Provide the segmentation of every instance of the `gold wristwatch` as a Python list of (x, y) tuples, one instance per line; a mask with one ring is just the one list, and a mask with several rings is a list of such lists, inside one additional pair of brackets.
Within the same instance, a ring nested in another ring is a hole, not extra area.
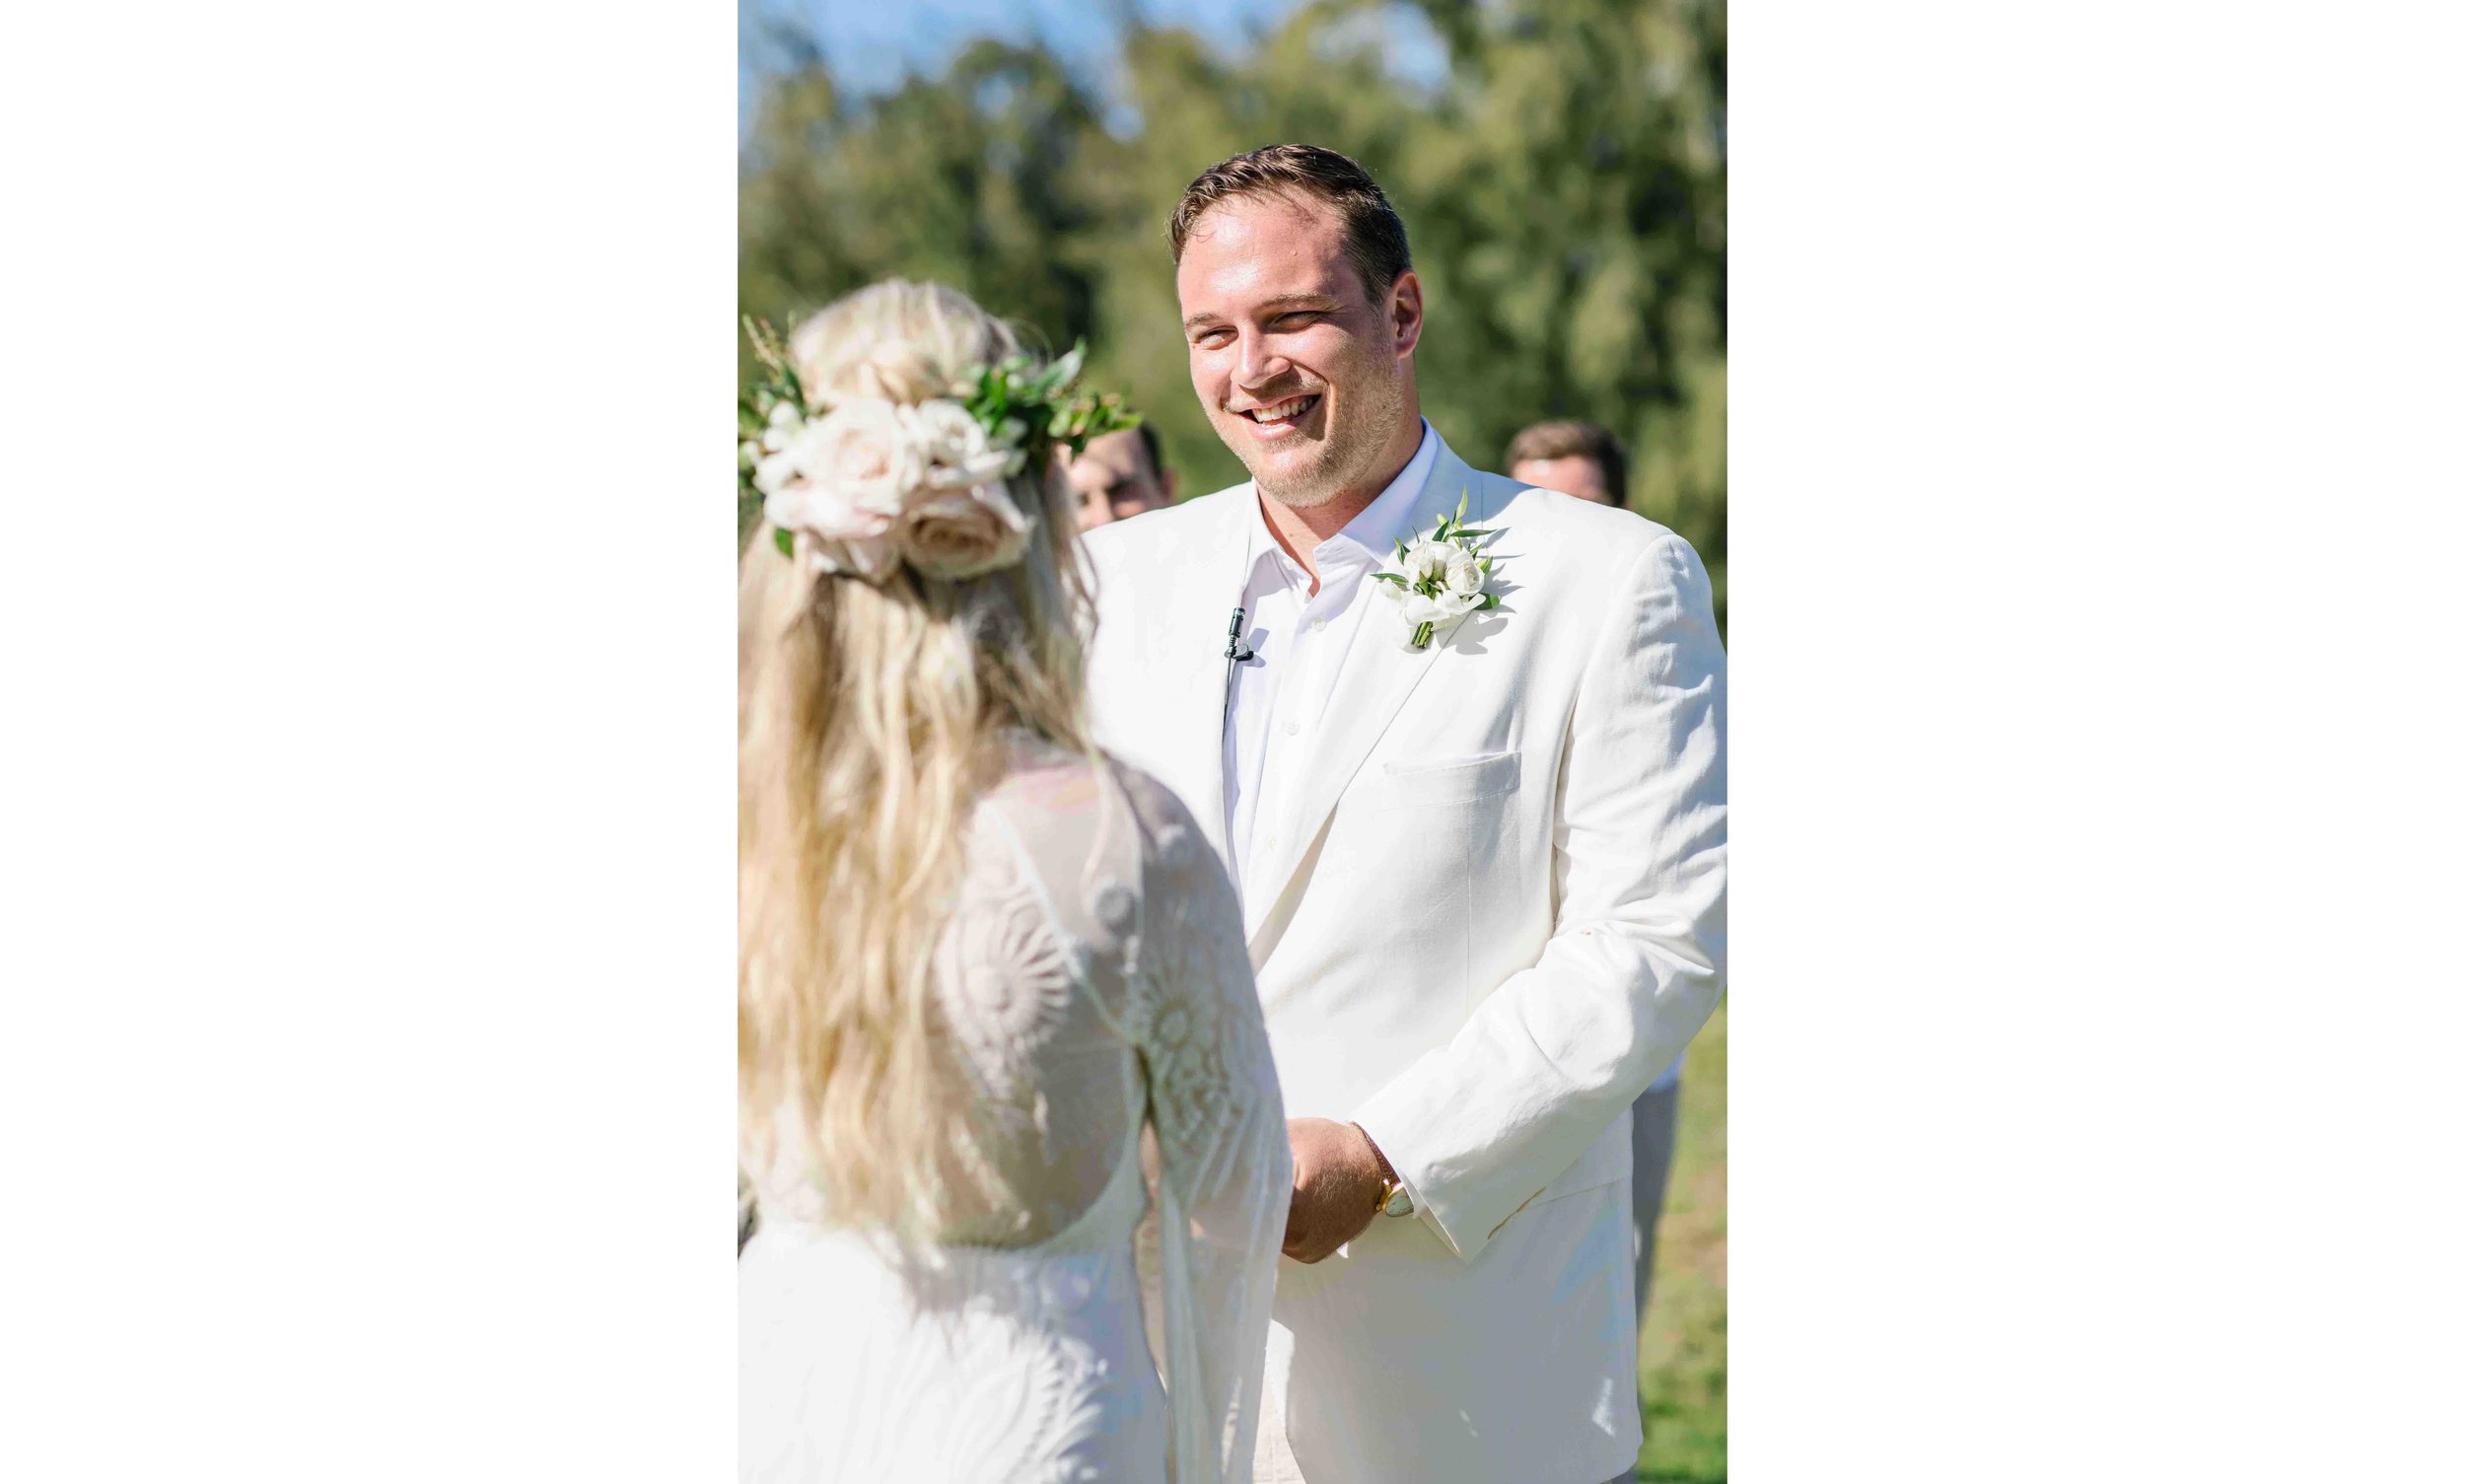
[(1372, 1149), (1379, 1169), (1379, 1186), (1376, 1205), (1376, 1213), (1390, 1217), (1409, 1217), (1415, 1209), (1411, 1196), (1373, 1140), (1356, 1123), (1354, 1127), (1361, 1131)]

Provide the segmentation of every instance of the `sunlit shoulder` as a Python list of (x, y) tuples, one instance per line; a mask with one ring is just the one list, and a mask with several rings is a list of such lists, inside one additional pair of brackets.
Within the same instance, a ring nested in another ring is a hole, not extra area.
[(1488, 475), (1496, 504), (1483, 523), (1500, 534), (1486, 549), (1524, 558), (1527, 573), (1535, 561), (1555, 570), (1612, 578), (1631, 567), (1644, 552), (1673, 535), (1669, 528), (1625, 509), (1607, 506), (1556, 491), (1520, 484), (1500, 475)]
[(1088, 530), (1082, 536), (1085, 547), (1099, 572), (1123, 563), (1148, 564), (1200, 554), (1218, 549), (1226, 529), (1241, 511), (1241, 502), (1254, 498), (1251, 485), (1247, 482)]

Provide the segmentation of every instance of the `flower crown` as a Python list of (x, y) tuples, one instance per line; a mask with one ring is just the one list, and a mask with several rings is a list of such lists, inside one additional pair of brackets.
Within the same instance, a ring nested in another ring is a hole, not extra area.
[(1056, 446), (1082, 452), (1090, 438), (1139, 424), (1116, 395), (1069, 395), (1085, 359), (1085, 341), (1040, 370), (1024, 355), (970, 370), (952, 395), (906, 404), (880, 397), (810, 398), (772, 328), (748, 318), (745, 327), (764, 374), (740, 398), (740, 538), (758, 515), (770, 520), (778, 552), (815, 572), (881, 582), (903, 563), (926, 576), (954, 581), (976, 577), (1020, 563), (1029, 541), (1030, 522), (1004, 482), (1030, 465), (1040, 467)]

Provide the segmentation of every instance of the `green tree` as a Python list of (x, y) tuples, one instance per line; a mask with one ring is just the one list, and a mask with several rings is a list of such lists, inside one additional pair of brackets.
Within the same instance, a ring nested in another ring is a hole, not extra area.
[[(872, 97), (846, 94), (810, 45), (764, 87), (742, 157), (740, 295), (745, 312), (784, 321), (861, 284), (891, 275), (948, 280), (1053, 347), (1088, 338), (1091, 383), (1121, 389), (1147, 414), (1193, 494), (1242, 478), (1189, 389), (1164, 223), (1187, 180), (1216, 160), (1264, 143), (1302, 139), (1345, 151), (1376, 175), (1405, 218), (1432, 314), (1418, 362), (1426, 411), (1473, 463), (1495, 467), (1514, 431), (1543, 416), (1586, 417), (1619, 431), (1633, 451), (1630, 504), (1685, 534), (1703, 554), (1726, 603), (1725, 7), (1717, 0), (1315, 0), (1240, 51), (1221, 51), (1187, 31), (1123, 22), (1119, 95), (1105, 97), (1043, 48), (976, 39), (942, 72)], [(1449, 63), (1435, 85), (1398, 76), (1385, 57), (1397, 27), (1409, 20), (1436, 33)]]

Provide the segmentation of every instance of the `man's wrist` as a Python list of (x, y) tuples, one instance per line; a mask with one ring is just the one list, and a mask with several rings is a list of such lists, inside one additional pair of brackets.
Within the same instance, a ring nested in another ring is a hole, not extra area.
[(1373, 1139), (1358, 1122), (1351, 1124), (1360, 1133), (1375, 1164), (1382, 1179), (1392, 1181), (1396, 1179), (1395, 1171)]
[(1356, 1121), (1352, 1126), (1360, 1133), (1376, 1166), (1377, 1180), (1373, 1195), (1373, 1215), (1407, 1215), (1412, 1212), (1410, 1192), (1404, 1190), (1399, 1176), (1373, 1137)]

